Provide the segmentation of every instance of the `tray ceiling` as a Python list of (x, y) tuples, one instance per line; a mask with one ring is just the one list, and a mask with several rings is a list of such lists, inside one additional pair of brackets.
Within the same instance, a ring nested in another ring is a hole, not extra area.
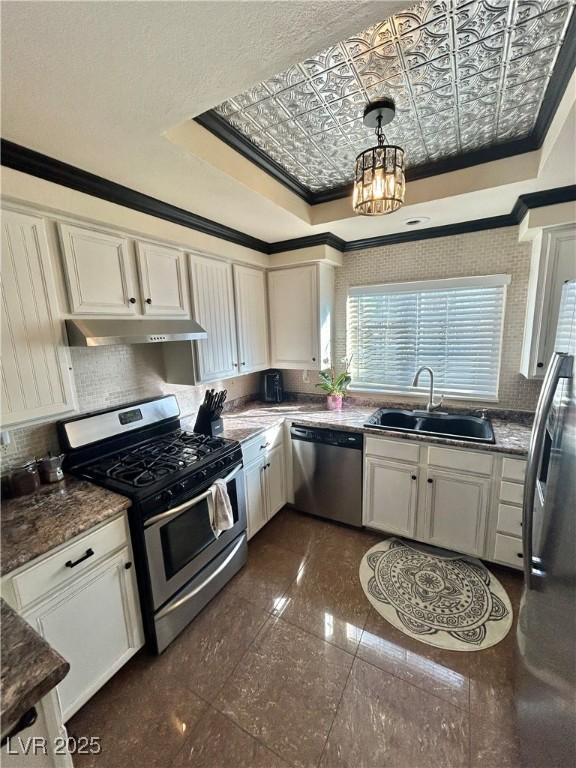
[(556, 0), (476, 0), (470, 1), (422, 2), (363, 31), (218, 105), (216, 113), (314, 194), (351, 183), (355, 156), (374, 143), (373, 132), (362, 125), (362, 114), (366, 103), (385, 96), (396, 101), (396, 118), (385, 130), (387, 141), (405, 148), (407, 168), (416, 168), (527, 137), (532, 133), (573, 9), (573, 3)]

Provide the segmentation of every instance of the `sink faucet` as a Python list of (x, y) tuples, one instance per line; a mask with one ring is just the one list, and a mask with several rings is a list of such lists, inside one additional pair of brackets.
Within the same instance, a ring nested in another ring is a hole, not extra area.
[(440, 399), (436, 404), (434, 401), (434, 374), (432, 369), (427, 366), (422, 366), (417, 370), (412, 383), (412, 387), (416, 387), (418, 383), (421, 373), (425, 371), (429, 373), (430, 379), (429, 399), (426, 408), (426, 412), (432, 412), (440, 408), (443, 402), (443, 395), (441, 395)]

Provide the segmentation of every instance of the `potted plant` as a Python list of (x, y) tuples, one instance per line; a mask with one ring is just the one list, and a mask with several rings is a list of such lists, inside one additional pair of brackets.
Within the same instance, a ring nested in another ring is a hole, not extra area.
[(349, 370), (351, 358), (344, 358), (345, 368), (343, 372), (336, 374), (335, 367), (319, 372), (320, 383), (315, 385), (327, 393), (327, 408), (330, 410), (341, 410), (344, 396), (346, 395), (347, 389), (351, 381), (351, 376)]

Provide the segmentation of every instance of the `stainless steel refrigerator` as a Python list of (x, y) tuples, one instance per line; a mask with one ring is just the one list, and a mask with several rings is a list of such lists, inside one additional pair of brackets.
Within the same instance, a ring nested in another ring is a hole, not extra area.
[(527, 768), (562, 768), (576, 765), (576, 384), (574, 380), (576, 348), (576, 281), (569, 281), (564, 285), (554, 354), (546, 372), (536, 413), (528, 457), (523, 509), (524, 589), (520, 607), (517, 634), (517, 657), (516, 700), (523, 765)]

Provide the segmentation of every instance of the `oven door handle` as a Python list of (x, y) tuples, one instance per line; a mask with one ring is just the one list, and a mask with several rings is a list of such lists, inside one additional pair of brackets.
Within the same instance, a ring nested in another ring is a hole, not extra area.
[[(189, 508), (212, 495), (213, 493), (213, 485), (209, 489), (190, 500), (183, 503), (164, 512), (149, 518), (145, 523), (145, 529), (158, 522), (163, 521), (179, 514)], [(223, 477), (225, 483), (230, 482), (242, 468), (242, 464), (240, 464), (228, 475), (224, 479)]]
[(234, 557), (240, 548), (245, 542), (245, 536), (242, 536), (238, 542), (220, 565), (198, 586), (174, 603), (163, 608), (155, 616), (155, 620), (161, 619), (168, 615), (179, 608), (195, 596), (201, 591), (222, 572)]

